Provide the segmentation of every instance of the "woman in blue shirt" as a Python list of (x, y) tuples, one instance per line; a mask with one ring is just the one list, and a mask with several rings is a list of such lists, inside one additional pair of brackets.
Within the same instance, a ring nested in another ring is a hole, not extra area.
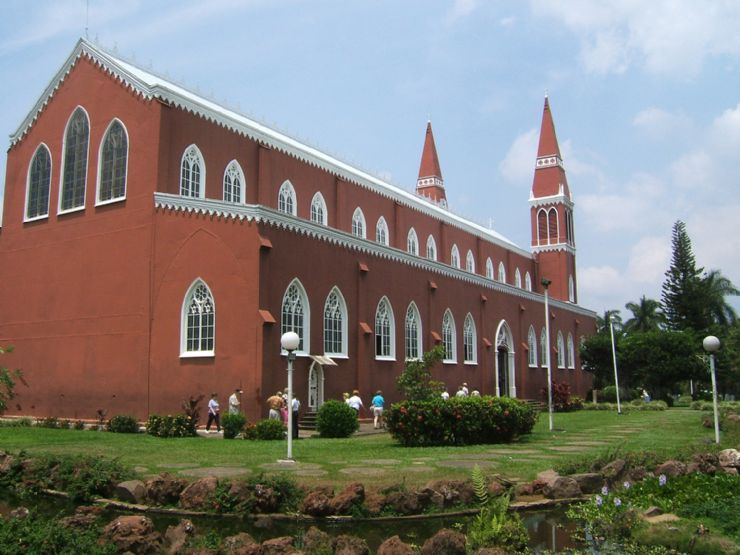
[(374, 428), (377, 429), (384, 428), (383, 418), (384, 402), (384, 398), (382, 395), (382, 391), (378, 390), (373, 398), (371, 402), (371, 406), (373, 411), (374, 419)]

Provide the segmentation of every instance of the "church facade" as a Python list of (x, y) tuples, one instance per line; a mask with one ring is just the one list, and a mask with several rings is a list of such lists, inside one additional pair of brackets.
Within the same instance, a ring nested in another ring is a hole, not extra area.
[[(6, 414), (93, 419), (97, 410), (139, 417), (179, 412), (183, 398), (217, 391), (223, 400), (238, 386), (244, 391), (242, 404), (250, 421), (266, 415), (265, 399), (286, 385), (286, 357), (279, 344), (282, 333), (295, 330), (301, 338), (294, 367), (294, 388), (306, 409), (317, 409), (323, 401), (358, 388), (366, 400), (379, 388), (390, 402), (399, 399), (394, 383), (407, 361), (442, 343), (446, 359), (432, 373), (453, 392), (463, 381), (484, 393), (540, 400), (550, 363), (554, 381), (571, 383), (572, 392), (584, 396), (592, 381), (580, 364), (577, 343), (595, 330), (595, 314), (577, 304), (573, 203), (546, 98), (530, 200), (532, 243), (528, 250), (449, 211), (431, 124), (427, 128), (416, 191), (408, 192), (202, 97), (81, 39), (11, 139), (6, 174), (3, 226), (0, 235), (0, 345), (14, 345), (2, 364), (23, 369), (24, 380)], [(546, 340), (544, 283), (548, 283), (550, 342)]]

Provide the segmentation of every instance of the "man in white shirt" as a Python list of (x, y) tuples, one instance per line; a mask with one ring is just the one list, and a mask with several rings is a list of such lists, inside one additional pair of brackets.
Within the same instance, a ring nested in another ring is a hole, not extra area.
[(301, 404), (298, 398), (297, 398), (294, 393), (291, 406), (292, 410), (292, 437), (296, 440), (298, 437), (299, 428), (298, 426), (299, 412)]
[(240, 397), (242, 393), (242, 389), (236, 388), (234, 392), (229, 398), (229, 414), (238, 414), (240, 411)]

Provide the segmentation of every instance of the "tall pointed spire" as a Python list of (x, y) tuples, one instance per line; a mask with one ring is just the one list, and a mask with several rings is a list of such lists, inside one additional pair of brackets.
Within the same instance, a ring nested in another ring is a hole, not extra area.
[(537, 155), (532, 193), (533, 197), (538, 198), (562, 194), (569, 198), (570, 194), (556, 133), (548, 98), (547, 94), (545, 97)]
[(431, 121), (428, 121), (416, 189), (417, 194), (429, 198), (438, 203), (446, 206), (446, 197), (442, 175), (433, 135)]

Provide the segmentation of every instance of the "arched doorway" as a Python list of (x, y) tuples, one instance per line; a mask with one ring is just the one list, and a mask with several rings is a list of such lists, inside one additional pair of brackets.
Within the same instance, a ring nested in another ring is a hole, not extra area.
[(309, 370), (308, 389), (308, 403), (309, 411), (316, 412), (324, 402), (324, 376), (323, 367), (318, 361), (314, 360), (311, 365)]
[(515, 368), (515, 356), (513, 336), (509, 327), (506, 321), (502, 320), (499, 324), (497, 331), (496, 338), (495, 376), (496, 390), (496, 396), (507, 396), (516, 397)]

